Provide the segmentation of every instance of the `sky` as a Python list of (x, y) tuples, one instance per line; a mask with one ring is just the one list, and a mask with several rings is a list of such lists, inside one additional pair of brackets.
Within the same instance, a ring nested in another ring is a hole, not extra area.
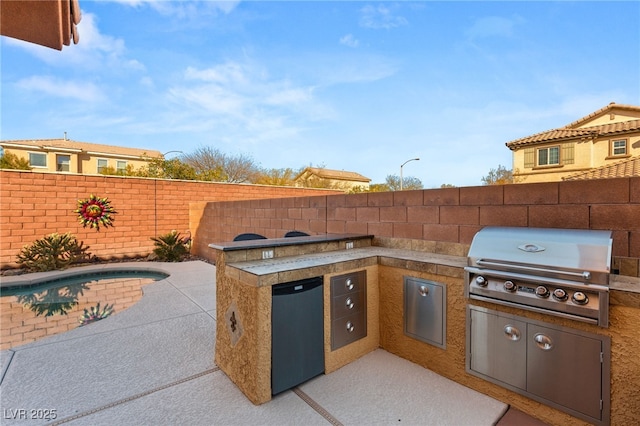
[(188, 153), (207, 145), (227, 154), (248, 156), (265, 169), (316, 167), (357, 172), (381, 184), (388, 175), (398, 175), (404, 162), (403, 176), (418, 178), (427, 189), (443, 185), (478, 186), (493, 168), (512, 168), (512, 156), (506, 142), (569, 124), (611, 103), (640, 105), (640, 2), (634, 1), (416, 1), (255, 1), (79, 0), (83, 18), (78, 26), (81, 41), (59, 51), (1, 36), (1, 140), (68, 138), (76, 141)]

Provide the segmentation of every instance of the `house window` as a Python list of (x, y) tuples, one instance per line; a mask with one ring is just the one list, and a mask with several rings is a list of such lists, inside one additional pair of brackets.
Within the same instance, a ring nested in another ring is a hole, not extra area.
[(35, 167), (47, 167), (47, 155), (44, 153), (29, 153), (29, 162), (30, 166)]
[(611, 155), (614, 156), (622, 156), (627, 155), (627, 141), (626, 139), (622, 139), (620, 140), (612, 140), (611, 145)]
[(117, 174), (122, 175), (126, 175), (127, 163), (126, 161), (117, 161), (116, 166), (116, 168)]
[(559, 146), (550, 147), (538, 149), (538, 166), (558, 165), (560, 164), (559, 151), (560, 150)]
[(69, 172), (70, 170), (70, 156), (68, 155), (57, 155), (56, 158), (56, 171), (61, 172)]
[(106, 159), (97, 159), (97, 172), (99, 173), (103, 173), (108, 166), (108, 160)]

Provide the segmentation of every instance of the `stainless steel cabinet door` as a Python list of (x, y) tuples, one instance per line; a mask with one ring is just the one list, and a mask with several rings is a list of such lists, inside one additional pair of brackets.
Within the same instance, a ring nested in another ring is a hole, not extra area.
[(404, 333), (412, 337), (446, 350), (446, 286), (440, 283), (411, 277), (404, 277)]
[(523, 390), (527, 388), (527, 371), (526, 367), (527, 359), (527, 323), (489, 313), (471, 310), (470, 369), (479, 373)]
[(602, 379), (602, 364), (601, 360), (602, 344), (600, 340), (528, 323), (528, 360), (527, 369), (528, 385), (527, 390), (534, 394), (597, 419), (601, 419)]

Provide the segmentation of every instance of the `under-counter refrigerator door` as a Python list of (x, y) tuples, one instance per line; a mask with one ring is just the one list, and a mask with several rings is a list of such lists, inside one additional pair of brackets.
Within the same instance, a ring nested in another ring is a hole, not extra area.
[(528, 362), (527, 367), (528, 391), (536, 395), (596, 419), (602, 419), (601, 403), (602, 399), (602, 341), (592, 338), (528, 323)]
[(324, 320), (323, 277), (276, 285), (272, 289), (272, 366), (271, 371), (272, 395), (291, 388), (324, 372)]

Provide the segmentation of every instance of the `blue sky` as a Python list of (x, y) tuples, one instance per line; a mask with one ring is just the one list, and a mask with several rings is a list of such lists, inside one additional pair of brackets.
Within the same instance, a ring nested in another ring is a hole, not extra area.
[(640, 2), (499, 1), (495, 2), (259, 1), (221, 2), (208, 1), (80, 0), (83, 18), (79, 25), (80, 43), (58, 51), (4, 37), (1, 41), (1, 139), (42, 139), (68, 136), (71, 140), (187, 153), (207, 145), (226, 153), (248, 155), (264, 168), (298, 168), (310, 165), (358, 172), (378, 183), (400, 172), (400, 165), (410, 158), (421, 158), (404, 166), (404, 175), (419, 178), (425, 187), (481, 185), (481, 178), (499, 165), (511, 168), (511, 153), (504, 143), (572, 122), (611, 103), (640, 105)]

